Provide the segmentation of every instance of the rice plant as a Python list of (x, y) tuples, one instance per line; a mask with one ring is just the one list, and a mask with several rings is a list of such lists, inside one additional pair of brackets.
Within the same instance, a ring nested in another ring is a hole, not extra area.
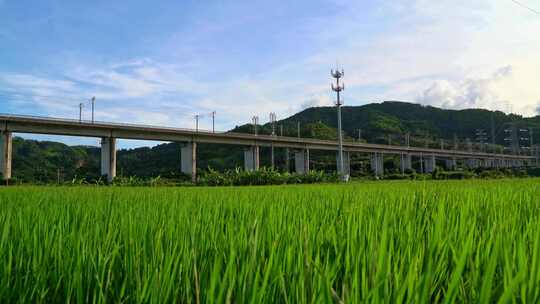
[(0, 189), (0, 303), (30, 302), (53, 303), (65, 302), (184, 303), (424, 303), (540, 303), (540, 179), (519, 180), (428, 182), (403, 181), (341, 185), (318, 185), (224, 188), (21, 187)]

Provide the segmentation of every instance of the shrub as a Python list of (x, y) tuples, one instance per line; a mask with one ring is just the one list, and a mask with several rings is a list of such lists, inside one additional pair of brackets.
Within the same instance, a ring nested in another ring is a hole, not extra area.
[(245, 171), (238, 168), (235, 170), (228, 170), (223, 173), (210, 169), (200, 175), (197, 184), (209, 186), (230, 186), (259, 185), (270, 185), (293, 184), (308, 184), (326, 182), (334, 182), (338, 181), (338, 176), (335, 174), (326, 174), (321, 171), (311, 171), (305, 174), (289, 173), (288, 172), (282, 173), (276, 170), (269, 168), (262, 168), (256, 171)]

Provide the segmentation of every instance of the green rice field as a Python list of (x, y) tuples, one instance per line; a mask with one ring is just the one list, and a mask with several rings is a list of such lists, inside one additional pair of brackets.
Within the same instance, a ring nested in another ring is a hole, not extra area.
[(540, 303), (540, 179), (482, 181), (414, 181), (353, 183), (346, 185), (324, 185), (210, 188), (50, 187), (22, 187), (0, 188), (0, 303), (84, 303), (457, 303)]

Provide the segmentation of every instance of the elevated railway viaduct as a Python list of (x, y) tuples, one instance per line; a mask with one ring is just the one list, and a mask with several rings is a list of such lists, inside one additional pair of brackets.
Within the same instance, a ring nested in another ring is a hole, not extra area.
[[(101, 138), (101, 172), (110, 182), (116, 175), (116, 139), (152, 140), (184, 143), (181, 152), (181, 171), (188, 174), (196, 181), (197, 143), (208, 143), (244, 146), (244, 165), (246, 170), (257, 170), (259, 166), (259, 147), (289, 148), (294, 153), (295, 172), (304, 173), (309, 170), (309, 151), (315, 150), (338, 151), (338, 143), (334, 141), (278, 136), (215, 132), (187, 129), (142, 125), (96, 122), (17, 115), (0, 115), (0, 171), (4, 179), (10, 179), (12, 175), (12, 133), (21, 133), (60, 135)], [(458, 160), (463, 161), (470, 167), (516, 167), (531, 166), (538, 163), (537, 157), (521, 155), (495, 154), (457, 150), (424, 148), (349, 142), (344, 142), (344, 174), (350, 174), (350, 153), (366, 153), (370, 155), (372, 169), (376, 175), (382, 175), (384, 171), (384, 155), (399, 155), (401, 170), (412, 169), (412, 157), (420, 158), (424, 172), (431, 172), (435, 169), (436, 159), (444, 159), (448, 168), (456, 168)]]

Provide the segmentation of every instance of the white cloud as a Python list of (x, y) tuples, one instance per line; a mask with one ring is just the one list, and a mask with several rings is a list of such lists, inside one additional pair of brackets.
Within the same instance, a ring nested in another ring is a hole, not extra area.
[(507, 101), (501, 99), (497, 92), (497, 88), (509, 80), (512, 76), (512, 66), (507, 66), (499, 69), (488, 78), (484, 78), (468, 79), (455, 81), (441, 80), (437, 80), (418, 97), (416, 101), (426, 104), (453, 109), (476, 108), (483, 108), (503, 110), (506, 105)]
[(313, 96), (310, 98), (304, 101), (305, 102), (301, 105), (301, 109), (305, 109), (313, 107), (318, 107), (331, 106), (332, 102), (330, 100), (327, 96), (322, 96), (318, 95), (320, 96)]

